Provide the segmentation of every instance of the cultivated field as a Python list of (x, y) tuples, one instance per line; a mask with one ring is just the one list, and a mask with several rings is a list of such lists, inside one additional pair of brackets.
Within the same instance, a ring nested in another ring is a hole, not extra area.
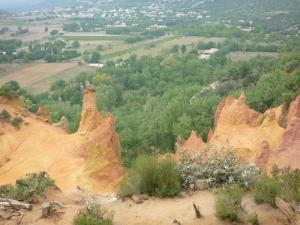
[(29, 42), (35, 40), (40, 40), (49, 38), (51, 30), (55, 29), (59, 29), (59, 27), (54, 25), (48, 26), (49, 32), (45, 32), (45, 29), (46, 25), (34, 25), (36, 26), (28, 25), (21, 26), (24, 28), (28, 28), (29, 32), (27, 33), (15, 36), (10, 35), (16, 31), (17, 31), (18, 27), (19, 26), (13, 25), (11, 26), (5, 26), (9, 28), (9, 32), (5, 33), (4, 35), (0, 35), (0, 39), (6, 40), (9, 39), (19, 39), (23, 42)]
[(52, 82), (58, 79), (63, 79), (68, 80), (74, 77), (82, 72), (92, 72), (96, 69), (85, 66), (80, 66), (76, 63), (30, 63), (32, 64), (18, 65), (13, 64), (7, 65), (1, 65), (0, 69), (1, 68), (6, 68), (5, 72), (0, 73), (0, 85), (1, 85), (8, 81), (13, 80), (17, 81), (21, 86), (27, 90), (32, 93), (38, 93), (47, 90), (50, 86)]
[(112, 51), (108, 53), (103, 56), (104, 59), (115, 59), (120, 58), (127, 59), (130, 55), (135, 54), (139, 56), (147, 55), (156, 56), (160, 54), (168, 52), (175, 45), (181, 45), (185, 44), (189, 50), (193, 46), (191, 45), (196, 45), (200, 42), (207, 42), (212, 41), (218, 43), (224, 41), (224, 38), (213, 38), (199, 37), (191, 36), (185, 37), (173, 35), (161, 37), (160, 38), (137, 43), (136, 44), (126, 45), (116, 51)]
[(243, 61), (252, 59), (258, 56), (265, 57), (278, 57), (278, 53), (268, 52), (245, 52), (237, 51), (235, 52), (231, 52), (226, 56), (229, 58), (234, 61)]
[(155, 43), (155, 46), (153, 46), (147, 47), (136, 52), (137, 55), (160, 55), (158, 54), (169, 52), (171, 48), (175, 45), (186, 45), (188, 49), (191, 49), (192, 45), (196, 46), (199, 42), (203, 42), (206, 43), (211, 41), (217, 43), (223, 42), (226, 39), (222, 38), (210, 38), (194, 36), (189, 36), (179, 37), (177, 36), (176, 38), (172, 38), (167, 41), (166, 41)]

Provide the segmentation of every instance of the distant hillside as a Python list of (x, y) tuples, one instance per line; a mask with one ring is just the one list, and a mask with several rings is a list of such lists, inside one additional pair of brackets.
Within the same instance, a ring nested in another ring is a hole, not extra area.
[(50, 8), (58, 6), (71, 6), (76, 4), (77, 2), (77, 0), (30, 0), (32, 1), (24, 0), (14, 0), (8, 1), (4, 0), (0, 0), (0, 10), (5, 10), (13, 12), (17, 11), (28, 10), (41, 9)]
[[(145, 5), (149, 3), (157, 3), (164, 4), (170, 7), (174, 8), (178, 7), (188, 9), (197, 9), (206, 10), (214, 12), (219, 15), (223, 15), (229, 13), (243, 15), (262, 14), (268, 12), (277, 12), (298, 11), (299, 13), (300, 7), (300, 0), (175, 0), (107, 0), (90, 0), (95, 3), (99, 3), (101, 4), (106, 3), (111, 6), (128, 7)], [(8, 1), (4, 0), (0, 0), (0, 9), (8, 10), (12, 11), (25, 10), (47, 8), (51, 8), (57, 6), (72, 6), (82, 4), (80, 0), (30, 0), (32, 1), (24, 0), (14, 0)]]
[(250, 0), (252, 1), (246, 0), (212, 0), (214, 1), (209, 1), (205, 4), (200, 4), (199, 7), (211, 10), (221, 14), (230, 13), (230, 12), (235, 14), (239, 13), (241, 15), (247, 15), (256, 13), (260, 14), (270, 12), (286, 12), (295, 11), (300, 9), (300, 0)]

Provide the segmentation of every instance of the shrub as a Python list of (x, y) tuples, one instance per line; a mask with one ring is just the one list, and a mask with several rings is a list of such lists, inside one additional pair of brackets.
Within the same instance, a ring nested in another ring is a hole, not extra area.
[(7, 111), (4, 109), (3, 109), (0, 114), (0, 119), (4, 121), (5, 122), (9, 122), (11, 117), (11, 116), (8, 111)]
[(93, 206), (86, 207), (86, 209), (82, 211), (79, 212), (74, 219), (74, 225), (112, 225), (113, 214), (108, 212), (99, 205), (91, 205)]
[(125, 197), (130, 196), (137, 193), (146, 193), (152, 195), (163, 197), (171, 197), (177, 195), (180, 191), (180, 178), (179, 174), (176, 169), (175, 163), (168, 159), (159, 160), (156, 156), (152, 155), (140, 155), (133, 164), (129, 171), (127, 176), (121, 185), (118, 193), (120, 197)]
[(280, 197), (289, 202), (294, 201), (297, 203), (300, 203), (300, 172), (299, 170), (291, 171), (288, 169), (287, 169), (282, 172), (282, 175), (275, 177), (278, 180), (280, 188)]
[(216, 197), (216, 216), (221, 219), (223, 220), (227, 219), (231, 221), (240, 221), (241, 219), (241, 202), (243, 194), (243, 189), (237, 185), (232, 185), (234, 186), (227, 186), (223, 189), (219, 190)]
[(23, 179), (18, 179), (16, 182), (16, 191), (17, 199), (20, 200), (36, 199), (36, 197), (41, 196), (43, 195), (46, 188), (52, 186), (54, 186), (54, 181), (49, 177), (47, 173), (43, 172), (39, 172), (41, 173), (35, 173), (29, 174)]
[(193, 186), (196, 180), (201, 179), (206, 179), (211, 187), (219, 187), (225, 184), (238, 184), (245, 188), (249, 188), (254, 181), (259, 172), (255, 165), (250, 164), (246, 163), (242, 164), (239, 164), (234, 154), (227, 150), (222, 150), (214, 152), (216, 153), (206, 160), (204, 160), (202, 155), (196, 154), (190, 157), (181, 152), (181, 160), (177, 163), (177, 168), (180, 173), (182, 180), (182, 186), (185, 188)]
[(192, 156), (188, 156), (184, 150), (180, 151), (180, 159), (178, 163), (177, 164), (177, 169), (179, 172), (181, 176), (181, 183), (183, 188), (190, 188), (195, 185), (196, 181), (201, 178), (202, 172), (202, 168), (203, 164), (202, 159), (202, 155), (200, 154), (193, 154)]
[(256, 213), (252, 213), (254, 214), (250, 214), (249, 217), (249, 222), (253, 225), (259, 225), (260, 224)]
[(180, 176), (176, 168), (176, 166), (174, 162), (170, 159), (165, 159), (160, 161), (159, 162), (158, 175), (157, 186), (155, 190), (155, 194), (162, 197), (171, 197), (175, 196), (180, 192), (181, 188), (180, 180)]
[(207, 179), (211, 187), (217, 187), (226, 184), (238, 184), (243, 187), (247, 189), (254, 181), (259, 172), (254, 164), (249, 164), (245, 162), (241, 163), (238, 162), (233, 152), (226, 150), (217, 151), (212, 157), (208, 159), (203, 168), (203, 177)]
[(276, 196), (278, 196), (280, 189), (280, 187), (278, 181), (275, 179), (270, 178), (265, 174), (261, 174), (263, 175), (258, 176), (251, 189), (252, 192), (254, 196), (255, 202), (260, 203), (268, 203), (274, 206), (275, 204), (275, 200)]
[(9, 81), (7, 82), (0, 87), (0, 96), (3, 96), (7, 98), (11, 97), (18, 94), (18, 92), (20, 89), (20, 88), (19, 84), (15, 81)]
[(20, 179), (16, 180), (16, 185), (14, 186), (10, 185), (6, 185), (0, 186), (0, 196), (16, 199), (22, 201), (26, 200), (27, 201), (35, 201), (38, 197), (43, 195), (45, 191), (46, 188), (51, 186), (55, 186), (54, 181), (50, 178), (46, 172), (42, 172), (38, 173), (32, 173), (25, 176), (27, 177)]
[(21, 106), (25, 108), (29, 109), (31, 108), (33, 103), (32, 102), (30, 99), (24, 96), (19, 96), (19, 102), (20, 106)]
[(14, 126), (16, 128), (20, 128), (20, 126), (23, 121), (24, 120), (20, 117), (14, 117), (12, 121), (11, 122), (12, 126)]
[(15, 187), (13, 185), (9, 184), (5, 185), (0, 186), (0, 198), (3, 197), (10, 198), (14, 198), (16, 196)]

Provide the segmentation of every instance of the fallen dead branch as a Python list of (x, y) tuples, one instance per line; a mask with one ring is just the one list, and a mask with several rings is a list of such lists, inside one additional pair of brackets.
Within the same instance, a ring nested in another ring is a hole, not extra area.
[(42, 207), (42, 213), (41, 217), (44, 218), (50, 217), (54, 215), (57, 215), (62, 212), (57, 211), (62, 208), (63, 208), (67, 207), (61, 203), (57, 201), (50, 201), (52, 202), (47, 202), (42, 204), (41, 209)]
[(30, 204), (17, 201), (17, 200), (5, 198), (0, 198), (0, 209), (1, 207), (8, 208), (12, 208), (17, 211), (21, 209), (32, 210), (32, 205)]

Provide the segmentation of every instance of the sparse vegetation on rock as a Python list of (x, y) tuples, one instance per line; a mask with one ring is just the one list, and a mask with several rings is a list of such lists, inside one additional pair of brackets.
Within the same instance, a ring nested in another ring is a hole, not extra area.
[(16, 181), (16, 185), (14, 186), (10, 185), (6, 185), (0, 186), (0, 196), (3, 197), (20, 200), (21, 201), (25, 201), (32, 202), (37, 201), (39, 197), (43, 196), (44, 193), (47, 187), (54, 186), (54, 181), (50, 178), (48, 174), (44, 172), (39, 172), (41, 173), (34, 173), (28, 174), (25, 178), (21, 178), (17, 180)]

